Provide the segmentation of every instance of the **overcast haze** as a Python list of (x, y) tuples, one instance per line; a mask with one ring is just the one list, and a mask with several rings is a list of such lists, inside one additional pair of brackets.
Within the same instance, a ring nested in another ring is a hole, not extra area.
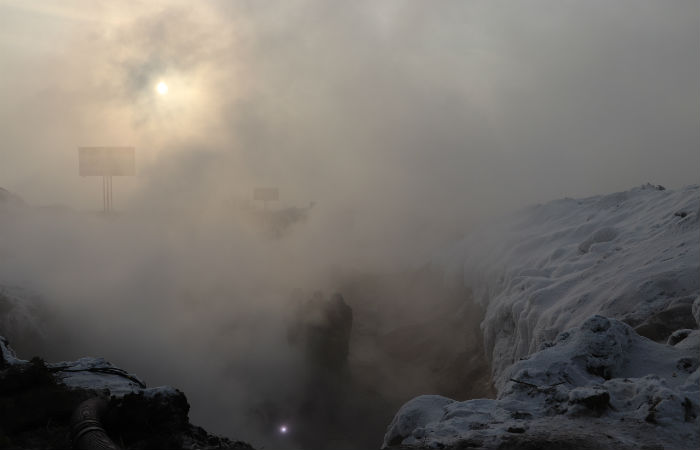
[[(138, 153), (139, 179), (114, 181), (118, 204), (148, 196), (164, 166), (178, 175), (178, 188), (185, 192), (202, 185), (222, 196), (242, 194), (253, 185), (278, 185), (289, 202), (309, 200), (413, 220), (464, 223), (464, 212), (487, 213), (546, 199), (622, 190), (646, 181), (677, 186), (699, 181), (699, 7), (696, 1), (634, 1), (440, 2), (259, 2), (134, 2), (129, 6), (107, 2), (0, 2), (0, 46), (3, 154), (0, 183), (35, 204), (61, 204), (88, 210), (99, 200), (97, 180), (76, 177), (78, 145), (134, 145)], [(153, 86), (161, 78), (171, 86), (168, 98), (158, 98)]]
[[(74, 333), (75, 346), (52, 350), (47, 356), (72, 357), (98, 353), (145, 376), (149, 382), (175, 384), (188, 393), (196, 420), (218, 432), (240, 435), (245, 419), (233, 420), (239, 400), (254, 391), (272, 395), (285, 384), (261, 374), (285, 373), (293, 380), (297, 361), (282, 348), (288, 293), (293, 289), (334, 291), (337, 272), (405, 269), (424, 262), (440, 247), (493, 218), (530, 203), (625, 190), (648, 181), (674, 188), (700, 182), (700, 5), (697, 0), (473, 1), (332, 1), (322, 0), (170, 2), (46, 1), (0, 0), (0, 184), (34, 206), (63, 206), (78, 212), (101, 210), (99, 177), (78, 177), (77, 148), (83, 146), (135, 146), (138, 176), (114, 178), (115, 208), (122, 214), (110, 221), (93, 214), (62, 214), (57, 207), (2, 217), (0, 281), (9, 285), (28, 285), (50, 304), (56, 317), (90, 324)], [(308, 222), (295, 228), (286, 239), (266, 240), (235, 214), (256, 186), (279, 186), (281, 199), (270, 208), (313, 206)], [(155, 89), (160, 80), (168, 84), (168, 95), (159, 95)], [(227, 382), (227, 396), (211, 390)]]

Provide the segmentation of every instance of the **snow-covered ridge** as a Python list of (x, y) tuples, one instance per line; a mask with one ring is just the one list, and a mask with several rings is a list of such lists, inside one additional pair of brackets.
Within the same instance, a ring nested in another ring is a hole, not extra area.
[(700, 444), (699, 415), (700, 372), (698, 368), (700, 307), (700, 189), (696, 185), (673, 191), (649, 185), (623, 192), (577, 200), (563, 199), (521, 210), (468, 237), (430, 262), (452, 282), (465, 283), (486, 311), (481, 327), (499, 398), (459, 402), (439, 396), (421, 396), (406, 403), (396, 415), (386, 433), (384, 446), (404, 445), (423, 448), (498, 448), (528, 444), (540, 448), (627, 449), (649, 444), (672, 449), (696, 448)]
[[(177, 390), (169, 386), (164, 386), (148, 388), (144, 382), (135, 375), (117, 367), (101, 357), (84, 357), (74, 361), (68, 361), (52, 363), (46, 363), (46, 367), (52, 372), (57, 382), (72, 388), (106, 391), (113, 397), (121, 397), (128, 394), (143, 394), (148, 397), (158, 394), (166, 395), (177, 395)], [(4, 337), (0, 335), (0, 363), (14, 366), (29, 365), (29, 361), (18, 358)]]
[(680, 321), (695, 326), (690, 310), (700, 291), (699, 273), (700, 269), (700, 188), (696, 185), (673, 191), (647, 185), (629, 191), (581, 199), (564, 199), (530, 207), (505, 218), (485, 231), (471, 235), (433, 260), (432, 265), (454, 279), (459, 278), (474, 291), (474, 296), (487, 310), (482, 326), (486, 350), (491, 361), (497, 389), (502, 387), (501, 373), (515, 361), (536, 351), (563, 331), (582, 324), (585, 319), (594, 314), (617, 318), (635, 327), (646, 336), (660, 339), (674, 330), (654, 329), (655, 316), (666, 311)]
[[(385, 445), (401, 444), (422, 447), (439, 448), (459, 443), (462, 447), (495, 448), (524, 441), (551, 446), (542, 448), (564, 448), (640, 448), (639, 443), (670, 449), (697, 448), (699, 443), (697, 426), (699, 385), (698, 356), (700, 349), (700, 333), (696, 330), (674, 346), (657, 343), (639, 336), (627, 325), (614, 319), (592, 316), (582, 326), (561, 334), (553, 345), (508, 368), (508, 379), (498, 399), (479, 399), (460, 402), (434, 395), (421, 396), (406, 403), (396, 415), (385, 436)], [(596, 442), (604, 437), (602, 444), (578, 447), (577, 442)]]

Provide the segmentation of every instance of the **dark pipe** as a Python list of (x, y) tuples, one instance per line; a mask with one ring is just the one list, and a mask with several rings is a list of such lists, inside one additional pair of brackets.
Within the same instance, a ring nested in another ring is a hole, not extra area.
[(82, 402), (76, 409), (71, 418), (71, 433), (73, 444), (73, 448), (77, 450), (120, 450), (118, 446), (110, 439), (103, 427), (100, 420), (108, 405), (107, 401), (99, 397), (95, 397)]

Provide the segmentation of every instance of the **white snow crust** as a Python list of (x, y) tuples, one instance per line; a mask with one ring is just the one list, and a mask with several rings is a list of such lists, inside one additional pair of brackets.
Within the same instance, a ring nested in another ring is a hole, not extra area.
[(51, 369), (58, 369), (55, 376), (59, 382), (71, 387), (99, 390), (108, 389), (111, 395), (120, 396), (130, 393), (136, 393), (146, 388), (146, 384), (136, 376), (116, 367), (103, 358), (83, 357), (76, 361), (51, 363), (46, 364)]
[(522, 357), (537, 351), (544, 342), (550, 341), (563, 331), (581, 324), (589, 315), (598, 314), (640, 324), (655, 314), (677, 304), (693, 304), (700, 294), (700, 236), (699, 232), (700, 190), (697, 185), (674, 191), (656, 189), (649, 184), (629, 191), (577, 200), (564, 199), (530, 207), (503, 219), (486, 230), (473, 234), (433, 259), (432, 266), (452, 279), (459, 278), (474, 292), (474, 297), (487, 311), (482, 327), (486, 347), (496, 379), (505, 368)]
[[(148, 388), (144, 382), (135, 375), (117, 367), (100, 357), (84, 357), (74, 361), (68, 361), (52, 363), (46, 363), (46, 367), (53, 372), (56, 380), (60, 383), (73, 388), (86, 389), (101, 391), (106, 391), (110, 396), (121, 397), (131, 393), (142, 394), (150, 398), (160, 395), (168, 396), (177, 394), (177, 390), (169, 386), (163, 386)], [(0, 369), (3, 364), (14, 366), (29, 365), (30, 361), (18, 358), (13, 350), (9, 345), (6, 338), (0, 335)]]
[(117, 367), (100, 357), (83, 357), (76, 361), (51, 363), (46, 364), (51, 369), (59, 369), (54, 375), (58, 381), (68, 386), (76, 388), (98, 390), (107, 390), (111, 396), (118, 397), (133, 393), (142, 394), (150, 398), (160, 395), (168, 396), (177, 394), (177, 390), (169, 386), (163, 386), (148, 388), (145, 383), (135, 375)]
[(7, 364), (12, 366), (15, 365), (27, 364), (30, 361), (18, 359), (14, 351), (9, 345), (7, 339), (0, 335), (0, 355), (2, 359), (1, 363)]
[[(700, 352), (700, 337), (695, 320), (700, 313), (700, 191), (697, 185), (673, 191), (646, 185), (630, 191), (578, 200), (565, 199), (524, 209), (468, 237), (432, 260), (432, 267), (445, 273), (446, 279), (464, 283), (487, 312), (481, 326), (498, 398), (456, 402), (442, 397), (424, 396), (411, 400), (400, 409), (386, 432), (384, 446), (403, 445), (433, 448), (455, 445), (495, 448), (524, 433), (535, 436), (589, 439), (604, 449), (606, 438), (612, 448), (636, 448), (641, 443), (668, 449), (698, 448), (700, 444), (698, 356)], [(638, 335), (632, 327), (640, 330), (661, 316), (668, 324), (679, 320), (694, 330), (678, 331), (659, 343)]]

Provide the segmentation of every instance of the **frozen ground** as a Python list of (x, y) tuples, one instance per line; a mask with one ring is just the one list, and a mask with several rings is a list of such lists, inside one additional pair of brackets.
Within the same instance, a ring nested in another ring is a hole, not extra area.
[[(117, 397), (122, 397), (128, 394), (144, 394), (147, 398), (159, 394), (166, 396), (173, 396), (178, 394), (177, 390), (169, 386), (163, 386), (151, 388), (147, 388), (146, 384), (137, 376), (115, 366), (101, 357), (84, 357), (74, 361), (68, 361), (45, 364), (47, 368), (54, 376), (57, 382), (71, 388), (99, 391), (105, 392), (108, 396)], [(0, 360), (11, 366), (26, 366), (31, 362), (18, 358), (4, 337), (0, 336)]]
[(699, 342), (698, 328), (700, 251), (700, 192), (697, 185), (674, 191), (647, 185), (629, 191), (584, 199), (565, 199), (524, 209), (471, 236), (435, 258), (431, 266), (474, 290), (474, 297), (487, 311), (481, 328), (498, 398), (457, 402), (439, 396), (424, 396), (411, 400), (398, 411), (385, 436), (384, 446), (517, 448), (531, 444), (551, 448), (698, 448)]

